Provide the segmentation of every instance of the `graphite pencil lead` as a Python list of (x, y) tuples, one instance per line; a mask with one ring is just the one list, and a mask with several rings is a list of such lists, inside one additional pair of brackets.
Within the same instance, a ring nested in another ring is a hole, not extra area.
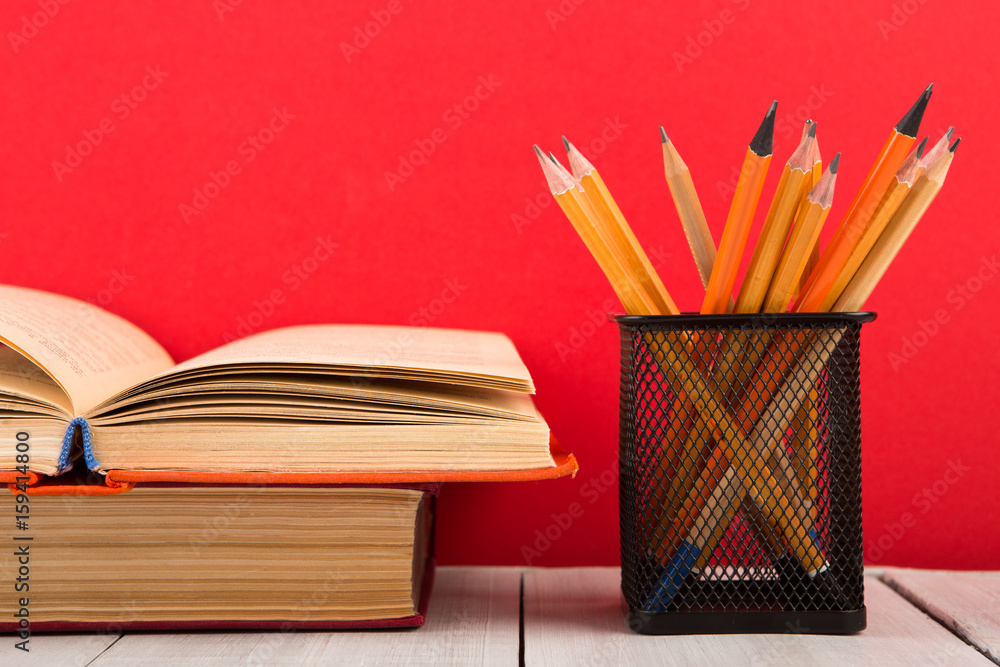
[(808, 136), (815, 139), (818, 123), (811, 121), (806, 121), (812, 123), (808, 133)]
[(569, 152), (570, 148), (570, 144), (565, 136), (563, 134), (562, 139), (566, 151)]
[(561, 166), (558, 160), (554, 154), (550, 151), (548, 155), (551, 160), (554, 164), (559, 165)]
[(952, 153), (954, 153), (956, 150), (958, 146), (961, 141), (961, 137), (959, 137), (959, 138), (955, 140), (953, 144), (949, 147), (948, 151)]
[(832, 174), (836, 175), (839, 167), (839, 161), (842, 154), (838, 152), (830, 163), (828, 168)]
[(920, 124), (931, 94), (932, 83), (895, 126), (896, 131), (904, 135), (915, 138), (919, 129)]
[(949, 141), (950, 140), (954, 132), (955, 128), (954, 126), (950, 126), (947, 131), (946, 135)]
[(929, 139), (929, 134), (920, 142), (916, 149), (916, 154), (917, 158), (922, 157), (927, 143)]
[(661, 139), (662, 143), (665, 144), (669, 142), (669, 139), (662, 125), (659, 129), (660, 129)]
[(544, 158), (544, 155), (540, 148), (535, 143), (533, 146), (534, 150), (539, 158)]
[(764, 157), (771, 155), (773, 152), (773, 139), (777, 101), (775, 99), (770, 106), (763, 120), (749, 145), (750, 150), (759, 156)]

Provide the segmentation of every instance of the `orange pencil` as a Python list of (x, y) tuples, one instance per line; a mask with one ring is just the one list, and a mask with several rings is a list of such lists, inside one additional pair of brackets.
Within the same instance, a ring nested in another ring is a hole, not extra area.
[(902, 163), (894, 179), (884, 194), (872, 217), (847, 260), (824, 299), (819, 309), (824, 312), (832, 308), (887, 225), (910, 191), (912, 186), (923, 173), (924, 169), (920, 163), (927, 141), (926, 137)]
[(931, 83), (894, 128), (830, 242), (821, 255), (819, 261), (802, 290), (794, 309), (798, 312), (816, 312), (848, 258), (885, 191), (914, 142), (933, 87)]
[(773, 153), (773, 135), (777, 101), (771, 105), (747, 149), (737, 185), (701, 310), (703, 314), (725, 313), (733, 290), (739, 265), (745, 248), (750, 229)]

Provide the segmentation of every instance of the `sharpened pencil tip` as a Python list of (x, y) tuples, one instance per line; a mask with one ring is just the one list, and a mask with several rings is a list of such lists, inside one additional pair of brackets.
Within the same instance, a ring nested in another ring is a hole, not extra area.
[(922, 157), (924, 153), (927, 143), (929, 139), (929, 136), (925, 136), (925, 137), (916, 148), (916, 155), (918, 159)]
[(815, 138), (817, 129), (818, 123), (811, 121), (807, 121), (811, 123), (811, 126), (809, 130), (808, 135), (810, 138)]
[(947, 139), (950, 140), (954, 132), (955, 128), (954, 126), (950, 126), (947, 131), (946, 134)]
[(552, 152), (549, 152), (549, 158), (552, 162), (554, 164), (558, 166), (561, 166), (556, 157)]
[(919, 130), (920, 124), (930, 98), (933, 85), (931, 83), (914, 104), (895, 126), (896, 131), (904, 135), (915, 138)]
[(534, 145), (533, 146), (534, 150), (539, 158), (544, 158), (544, 155), (540, 148), (539, 148), (537, 144), (536, 144)]
[(562, 138), (562, 142), (563, 140), (564, 147), (567, 152), (568, 153), (570, 149), (570, 143), (567, 138), (563, 135)]
[(663, 144), (669, 143), (669, 139), (667, 135), (663, 126), (660, 126), (660, 130), (661, 140)]
[(959, 138), (955, 140), (949, 148), (949, 152), (954, 153), (956, 150), (958, 146), (961, 141), (961, 137), (959, 137)]
[(773, 152), (773, 139), (777, 101), (775, 99), (770, 106), (764, 118), (749, 145), (750, 150), (759, 156), (764, 157), (771, 155)]
[(839, 161), (842, 154), (838, 152), (832, 160), (829, 165), (829, 169), (831, 174), (836, 175), (839, 167)]

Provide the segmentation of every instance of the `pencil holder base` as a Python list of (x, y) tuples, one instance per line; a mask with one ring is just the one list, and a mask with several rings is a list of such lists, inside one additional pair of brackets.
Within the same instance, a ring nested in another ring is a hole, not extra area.
[(851, 611), (776, 612), (714, 612), (710, 611), (663, 613), (650, 613), (629, 611), (628, 620), (630, 629), (639, 634), (654, 635), (719, 634), (825, 634), (846, 635), (858, 633), (866, 629), (867, 623), (866, 607)]

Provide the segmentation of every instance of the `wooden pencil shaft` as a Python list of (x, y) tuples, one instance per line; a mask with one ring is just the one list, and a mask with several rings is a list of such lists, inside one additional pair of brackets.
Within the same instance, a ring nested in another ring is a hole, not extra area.
[(740, 261), (743, 254), (756, 208), (762, 191), (764, 181), (771, 159), (771, 155), (763, 156), (758, 155), (748, 148), (728, 216), (701, 310), (702, 314), (715, 314), (724, 313), (733, 290)]
[(593, 224), (593, 214), (579, 192), (574, 187), (564, 192), (553, 196), (602, 270), (627, 311), (634, 314), (655, 314), (655, 306), (642, 295), (627, 276), (625, 271)]
[(800, 312), (817, 312), (823, 300), (854, 247), (881, 198), (914, 142), (914, 138), (893, 130), (890, 136), (841, 222), (837, 228), (832, 239), (820, 256), (819, 262), (809, 277), (793, 310)]
[(783, 168), (776, 190), (769, 207), (738, 296), (735, 311), (739, 313), (750, 313), (759, 312), (793, 221), (802, 201), (811, 189), (812, 172), (815, 140), (807, 133)]
[(940, 158), (939, 162), (926, 172), (916, 183), (854, 275), (835, 305), (835, 309), (841, 311), (853, 311), (861, 308), (915, 227), (942, 187), (954, 154), (949, 152)]
[(655, 305), (637, 284), (636, 277), (613, 251), (607, 238), (607, 232), (602, 230), (602, 224), (578, 181), (557, 162), (548, 158), (535, 146), (536, 155), (553, 196), (604, 273), (627, 311), (634, 314), (659, 314)]
[(833, 308), (837, 301), (880, 236), (888, 223), (904, 201), (911, 188), (911, 184), (905, 180), (900, 181), (898, 176), (888, 188), (865, 229), (823, 300), (820, 307), (820, 311), (827, 311)]
[(703, 287), (707, 287), (716, 258), (717, 250), (689, 170), (682, 160), (672, 143), (668, 141), (663, 143), (663, 151), (666, 180), (700, 277), (702, 281)]
[(786, 167), (779, 182), (778, 188), (755, 248), (736, 302), (736, 312), (743, 313), (760, 312), (764, 299), (796, 213), (809, 188), (812, 173)]
[(762, 308), (763, 312), (785, 312), (797, 291), (796, 287), (807, 267), (812, 250), (817, 247), (822, 227), (831, 209), (815, 202), (805, 202), (800, 210), (798, 218), (794, 225), (767, 292)]
[(659, 314), (678, 314), (679, 310), (673, 301), (648, 258), (614, 200), (600, 175), (595, 169), (585, 174), (581, 180), (581, 184), (595, 211), (602, 220), (614, 248), (628, 267), (630, 273), (636, 276), (638, 283), (651, 299)]

